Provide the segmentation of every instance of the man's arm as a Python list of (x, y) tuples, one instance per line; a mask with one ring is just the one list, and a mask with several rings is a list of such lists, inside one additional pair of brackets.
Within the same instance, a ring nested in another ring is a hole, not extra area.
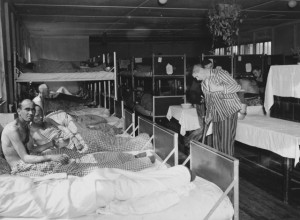
[(45, 144), (41, 145), (35, 145), (33, 140), (31, 136), (30, 135), (29, 141), (27, 145), (28, 149), (31, 151), (29, 152), (36, 153), (40, 153), (44, 151), (53, 147), (55, 147), (54, 141), (53, 140)]
[(13, 129), (12, 128), (10, 132), (7, 132), (8, 137), (12, 145), (12, 146), (16, 151), (21, 159), (26, 163), (37, 163), (49, 161), (54, 161), (63, 163), (67, 163), (68, 161), (68, 157), (65, 155), (45, 155), (41, 156), (31, 155), (28, 154), (26, 149), (17, 130), (17, 128)]
[(52, 124), (53, 125), (54, 125), (59, 129), (62, 131), (63, 131), (65, 137), (66, 136), (68, 138), (70, 138), (74, 136), (77, 132), (77, 128), (76, 127), (73, 122), (70, 124), (74, 125), (74, 126), (76, 129), (70, 129), (69, 126), (67, 127), (58, 123), (52, 119), (51, 118), (47, 118), (46, 120), (47, 122)]
[(222, 80), (224, 83), (223, 88), (224, 88), (222, 92), (226, 94), (233, 93), (235, 93), (241, 90), (241, 86), (231, 77), (227, 71), (223, 70), (219, 70), (219, 75)]
[(135, 110), (140, 113), (147, 116), (152, 116), (152, 112), (147, 110), (142, 106), (138, 104), (135, 106)]

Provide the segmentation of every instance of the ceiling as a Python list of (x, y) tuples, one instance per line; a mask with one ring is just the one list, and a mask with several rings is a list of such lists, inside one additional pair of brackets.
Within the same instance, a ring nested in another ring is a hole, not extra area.
[[(212, 5), (218, 3), (231, 3), (233, 0), (169, 0), (163, 5), (159, 4), (157, 0), (11, 0), (18, 17), (27, 28), (31, 35), (40, 36), (87, 36), (104, 37), (111, 41), (129, 41), (134, 40), (153, 41), (157, 40), (161, 41), (178, 40), (194, 40), (207, 37), (209, 35), (207, 27), (207, 14)], [(241, 32), (275, 26), (285, 23), (294, 22), (300, 20), (300, 0), (294, 8), (288, 7), (288, 0), (234, 0), (237, 4), (240, 4), (246, 17), (241, 26)]]

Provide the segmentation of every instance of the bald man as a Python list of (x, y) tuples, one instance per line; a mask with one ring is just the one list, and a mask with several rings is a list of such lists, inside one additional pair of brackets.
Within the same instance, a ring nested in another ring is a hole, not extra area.
[(13, 172), (20, 164), (36, 164), (48, 161), (58, 162), (63, 164), (68, 163), (69, 159), (67, 155), (48, 155), (40, 156), (32, 155), (28, 154), (27, 146), (29, 139), (29, 125), (32, 121), (34, 117), (35, 113), (35, 104), (30, 99), (24, 99), (18, 106), (17, 112), (18, 114), (18, 118), (6, 125), (2, 133), (1, 140), (3, 153)]
[(37, 96), (32, 100), (34, 103), (42, 108), (44, 112), (47, 112), (45, 108), (46, 107), (45, 104), (45, 98), (48, 98), (49, 96), (49, 89), (47, 85), (45, 84), (41, 84), (38, 88), (38, 92), (39, 92)]

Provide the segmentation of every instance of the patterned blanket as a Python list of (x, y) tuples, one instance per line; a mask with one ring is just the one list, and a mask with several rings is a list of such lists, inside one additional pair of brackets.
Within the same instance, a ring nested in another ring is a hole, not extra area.
[(81, 116), (77, 116), (73, 121), (73, 123), (76, 127), (77, 132), (82, 138), (85, 143), (85, 146), (88, 146), (88, 149), (84, 149), (80, 152), (91, 153), (107, 151), (113, 152), (132, 151), (138, 151), (142, 149), (146, 150), (148, 149), (152, 149), (152, 144), (147, 142), (150, 138), (149, 135), (144, 133), (134, 138), (117, 136), (115, 135), (121, 133), (121, 130), (113, 126), (111, 126), (105, 123), (100, 123), (91, 127), (86, 125), (88, 124), (86, 120), (81, 120)]
[(45, 153), (42, 155), (51, 154), (67, 154), (71, 158), (68, 164), (64, 165), (53, 161), (34, 164), (25, 163), (21, 161), (16, 166), (12, 168), (11, 174), (25, 176), (33, 177), (44, 176), (48, 174), (59, 173), (67, 173), (68, 175), (83, 176), (87, 175), (94, 170), (98, 168), (115, 168), (132, 171), (139, 171), (153, 166), (153, 163), (149, 157), (136, 158), (134, 155), (126, 153), (120, 152), (100, 152), (92, 154), (82, 154), (75, 151), (66, 148), (62, 148)]

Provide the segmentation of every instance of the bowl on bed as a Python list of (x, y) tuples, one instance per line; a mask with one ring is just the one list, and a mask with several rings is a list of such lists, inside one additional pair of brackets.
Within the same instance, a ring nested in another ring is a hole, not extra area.
[(192, 106), (192, 104), (190, 103), (185, 103), (181, 104), (182, 108), (187, 109), (191, 108)]

